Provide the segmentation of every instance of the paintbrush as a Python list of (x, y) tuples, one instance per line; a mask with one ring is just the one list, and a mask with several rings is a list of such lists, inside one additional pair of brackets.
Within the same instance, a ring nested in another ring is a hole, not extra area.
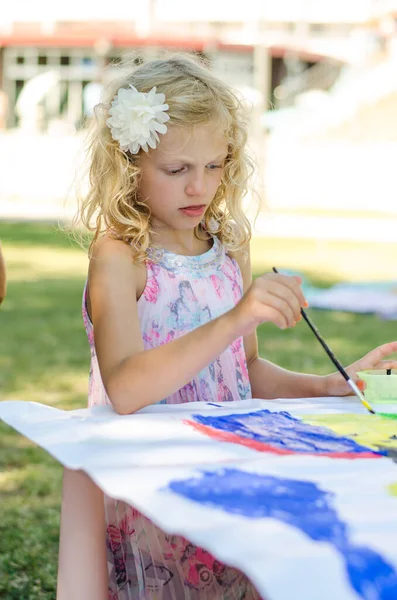
[[(359, 398), (361, 402), (365, 407), (371, 414), (375, 414), (375, 412), (371, 407), (367, 401), (365, 400), (364, 396), (355, 383), (349, 376), (341, 364), (337, 359), (325, 341), (322, 337), (317, 328), (311, 321), (302, 307), (300, 311), (303, 318), (306, 322), (318, 340), (333, 363), (344, 378), (357, 397)], [(273, 272), (278, 273), (277, 269), (273, 266)]]

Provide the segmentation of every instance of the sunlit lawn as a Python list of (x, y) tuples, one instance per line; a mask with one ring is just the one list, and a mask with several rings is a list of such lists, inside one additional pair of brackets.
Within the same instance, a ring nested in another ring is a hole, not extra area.
[[(85, 407), (89, 358), (89, 353), (81, 318), (81, 296), (87, 264), (84, 252), (50, 225), (0, 224), (0, 235), (8, 268), (9, 286), (7, 299), (0, 310), (0, 399), (19, 399), (47, 403), (62, 409)], [(0, 531), (0, 597), (6, 600), (49, 600), (55, 598), (61, 471), (59, 465), (45, 453), (4, 425), (0, 425), (0, 496), (1, 506)], [(296, 241), (255, 240), (253, 244), (253, 263), (257, 273), (274, 265), (280, 268), (300, 268), (315, 283), (327, 284), (341, 277), (354, 279), (377, 279), (394, 272), (392, 256), (397, 256), (397, 248), (379, 244), (374, 246)], [(348, 363), (378, 344), (391, 339), (391, 323), (379, 321), (376, 317), (327, 312), (311, 311), (323, 334), (344, 363)], [(328, 361), (303, 323), (292, 330), (282, 332), (271, 326), (261, 326), (259, 333), (261, 354), (287, 368), (325, 374), (329, 369)], [(382, 264), (382, 273), (377, 266)]]

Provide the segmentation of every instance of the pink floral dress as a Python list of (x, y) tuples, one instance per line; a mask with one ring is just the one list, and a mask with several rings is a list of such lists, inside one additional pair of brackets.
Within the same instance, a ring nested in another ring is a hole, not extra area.
[[(107, 550), (109, 574), (109, 600), (255, 600), (260, 597), (242, 572), (218, 562), (210, 553), (179, 536), (167, 535), (142, 514), (123, 502), (105, 496), (105, 508), (107, 527)], [(146, 288), (137, 303), (145, 350), (153, 348), (176, 339), (226, 312), (238, 302), (242, 295), (242, 277), (237, 262), (228, 256), (215, 236), (212, 248), (200, 256), (180, 256), (167, 251), (150, 248), (148, 254)], [(240, 337), (215, 360), (194, 377), (189, 383), (169, 397), (163, 399), (161, 403), (179, 403), (197, 401), (223, 402), (251, 398), (251, 391), (242, 339)], [(91, 352), (91, 368), (89, 382), (89, 406), (110, 404), (101, 379), (95, 348), (93, 327), (86, 310), (86, 294), (84, 290), (83, 315)]]

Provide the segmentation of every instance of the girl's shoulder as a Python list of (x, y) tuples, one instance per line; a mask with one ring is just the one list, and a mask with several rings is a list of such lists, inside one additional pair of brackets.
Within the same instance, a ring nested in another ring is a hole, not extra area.
[(133, 259), (132, 247), (122, 241), (115, 238), (108, 234), (104, 234), (95, 241), (91, 248), (90, 260), (107, 260), (125, 256)]
[(238, 250), (234, 251), (228, 251), (227, 253), (229, 257), (235, 260), (240, 270), (243, 282), (243, 286), (245, 291), (251, 285), (252, 279), (252, 275), (250, 253), (250, 246), (248, 241), (243, 247)]
[(133, 282), (139, 295), (144, 288), (146, 283), (146, 269), (145, 264), (139, 263), (135, 260), (133, 248), (122, 240), (118, 240), (108, 234), (103, 234), (93, 245), (91, 249), (89, 268), (89, 279), (93, 277), (100, 278), (111, 278), (114, 283), (117, 283), (117, 279), (122, 279), (127, 278)]
[(238, 264), (241, 270), (245, 269), (250, 263), (250, 246), (249, 242), (241, 248), (237, 250), (227, 250), (227, 255), (231, 258), (235, 260)]

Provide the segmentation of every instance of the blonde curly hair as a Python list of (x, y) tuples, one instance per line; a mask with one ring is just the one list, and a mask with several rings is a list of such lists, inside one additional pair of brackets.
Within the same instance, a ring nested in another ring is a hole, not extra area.
[[(131, 245), (134, 249), (136, 261), (145, 260), (152, 233), (149, 208), (139, 196), (139, 188), (141, 172), (139, 156), (124, 152), (113, 138), (106, 122), (111, 102), (119, 89), (133, 85), (139, 92), (148, 92), (155, 86), (158, 93), (163, 93), (169, 106), (168, 114), (171, 120), (166, 124), (186, 128), (215, 121), (227, 140), (229, 149), (223, 170), (222, 179), (214, 198), (204, 217), (204, 228), (216, 235), (229, 251), (240, 250), (251, 238), (251, 227), (241, 205), (248, 188), (248, 181), (253, 171), (253, 163), (246, 153), (247, 131), (247, 113), (243, 104), (234, 91), (216, 77), (198, 60), (186, 55), (174, 55), (169, 57), (149, 61), (133, 69), (129, 74), (114, 82), (110, 87), (106, 103), (98, 105), (95, 109), (95, 122), (89, 138), (88, 155), (90, 160), (88, 192), (79, 198), (80, 204), (78, 218), (93, 235), (90, 250), (98, 238), (106, 233)], [(203, 237), (203, 228), (199, 226), (194, 230), (197, 237)]]

